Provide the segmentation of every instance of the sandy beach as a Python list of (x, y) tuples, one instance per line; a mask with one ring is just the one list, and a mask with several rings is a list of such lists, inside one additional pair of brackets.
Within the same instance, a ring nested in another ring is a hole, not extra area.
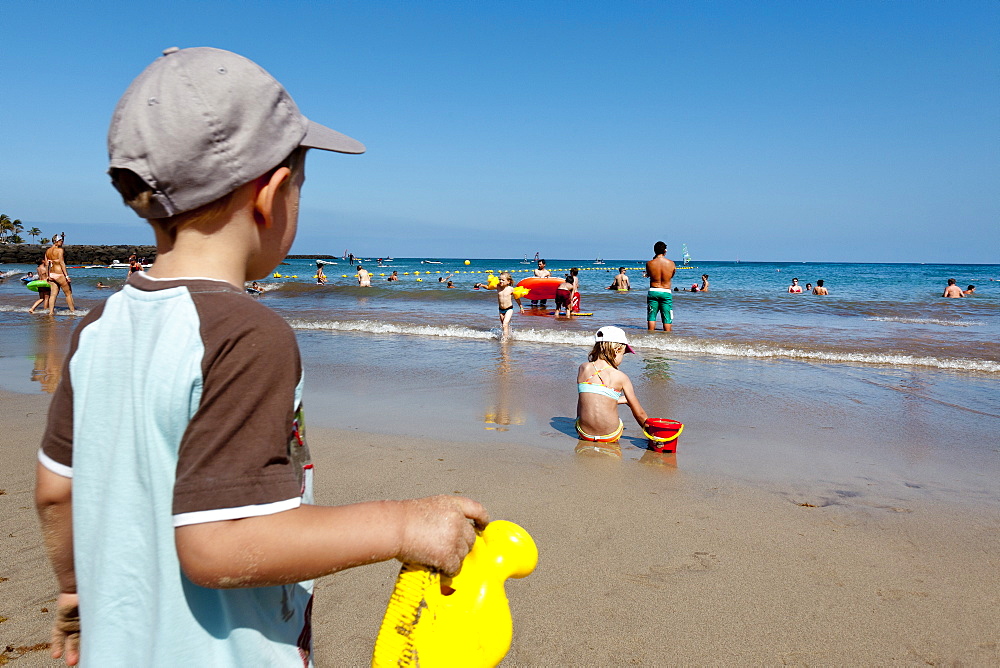
[[(676, 455), (658, 455), (623, 441), (621, 459), (575, 455), (569, 438), (565, 450), (509, 441), (483, 449), (482, 442), (411, 438), (310, 425), (308, 435), (317, 469), (317, 502), (329, 504), (454, 492), (480, 499), (497, 519), (513, 520), (529, 530), (540, 548), (540, 565), (530, 577), (507, 583), (515, 624), (514, 643), (503, 665), (566, 665), (931, 664), (996, 665), (1000, 658), (1000, 588), (996, 575), (1000, 550), (1000, 518), (995, 503), (966, 504), (920, 495), (919, 484), (865, 494), (819, 481), (753, 483), (735, 477), (686, 471), (683, 440)], [(42, 546), (32, 501), (33, 467), (48, 404), (46, 395), (2, 393), (5, 465), (0, 473), (0, 648), (0, 661), (19, 666), (59, 665), (44, 651), (55, 592)], [(316, 664), (320, 666), (366, 665), (399, 565), (388, 563), (337, 574), (319, 581), (314, 615)]]

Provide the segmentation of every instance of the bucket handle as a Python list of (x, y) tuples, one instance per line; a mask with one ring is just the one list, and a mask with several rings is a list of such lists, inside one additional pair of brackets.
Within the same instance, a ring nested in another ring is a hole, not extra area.
[(644, 427), (642, 431), (646, 437), (650, 440), (663, 443), (666, 443), (677, 439), (682, 432), (684, 427), (685, 426), (681, 423), (675, 434), (673, 436), (666, 438), (659, 437), (655, 437), (649, 434)]

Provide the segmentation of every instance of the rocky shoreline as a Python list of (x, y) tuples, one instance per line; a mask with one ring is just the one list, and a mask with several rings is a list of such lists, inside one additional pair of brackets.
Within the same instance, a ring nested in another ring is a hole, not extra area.
[[(156, 247), (151, 245), (64, 245), (66, 265), (108, 265), (115, 261), (125, 262), (133, 254), (150, 262), (156, 257)], [(0, 264), (36, 264), (48, 247), (37, 244), (0, 244)], [(334, 259), (333, 255), (288, 255), (287, 259)]]

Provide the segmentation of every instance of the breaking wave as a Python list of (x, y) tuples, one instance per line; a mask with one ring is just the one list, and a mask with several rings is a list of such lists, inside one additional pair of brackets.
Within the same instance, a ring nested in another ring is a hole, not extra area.
[[(881, 353), (845, 350), (807, 350), (787, 347), (714, 341), (682, 337), (643, 336), (630, 334), (631, 345), (641, 352), (658, 353), (673, 353), (759, 359), (785, 359), (826, 363), (842, 363), (899, 366), (913, 366), (951, 370), (1000, 373), (1000, 362), (985, 360), (944, 358), (896, 353)], [(401, 335), (488, 340), (498, 338), (498, 329), (486, 330), (456, 325), (445, 326), (400, 324), (376, 320), (316, 321), (293, 319), (288, 322), (294, 329), (308, 331), (354, 332), (384, 335)], [(555, 345), (590, 346), (593, 341), (592, 333), (584, 332), (517, 328), (512, 335), (515, 341)]]
[(893, 322), (907, 324), (924, 324), (944, 326), (963, 327), (985, 326), (986, 323), (978, 321), (968, 321), (946, 320), (931, 318), (882, 317), (869, 317), (864, 320), (878, 322)]

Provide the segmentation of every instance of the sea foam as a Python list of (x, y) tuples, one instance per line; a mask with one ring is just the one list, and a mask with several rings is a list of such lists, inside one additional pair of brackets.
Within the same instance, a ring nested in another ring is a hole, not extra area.
[(915, 324), (922, 325), (926, 324), (933, 325), (959, 327), (974, 327), (985, 326), (986, 323), (979, 321), (967, 321), (947, 320), (931, 318), (882, 317), (869, 317), (864, 320), (875, 322), (893, 322), (907, 324)]
[[(631, 345), (642, 353), (653, 354), (657, 353), (718, 356), (741, 358), (811, 361), (821, 363), (843, 363), (900, 366), (912, 366), (952, 370), (992, 373), (1000, 373), (1000, 362), (985, 360), (954, 359), (904, 354), (843, 351), (821, 351), (754, 344), (731, 343), (682, 337), (644, 336), (632, 336)], [(334, 321), (312, 321), (293, 319), (288, 322), (295, 330), (332, 331), (488, 340), (497, 338), (497, 330), (483, 330), (454, 325), (445, 326), (398, 324), (374, 320)], [(515, 341), (555, 345), (569, 345), (586, 348), (593, 344), (593, 335), (588, 332), (515, 328), (512, 337)]]

